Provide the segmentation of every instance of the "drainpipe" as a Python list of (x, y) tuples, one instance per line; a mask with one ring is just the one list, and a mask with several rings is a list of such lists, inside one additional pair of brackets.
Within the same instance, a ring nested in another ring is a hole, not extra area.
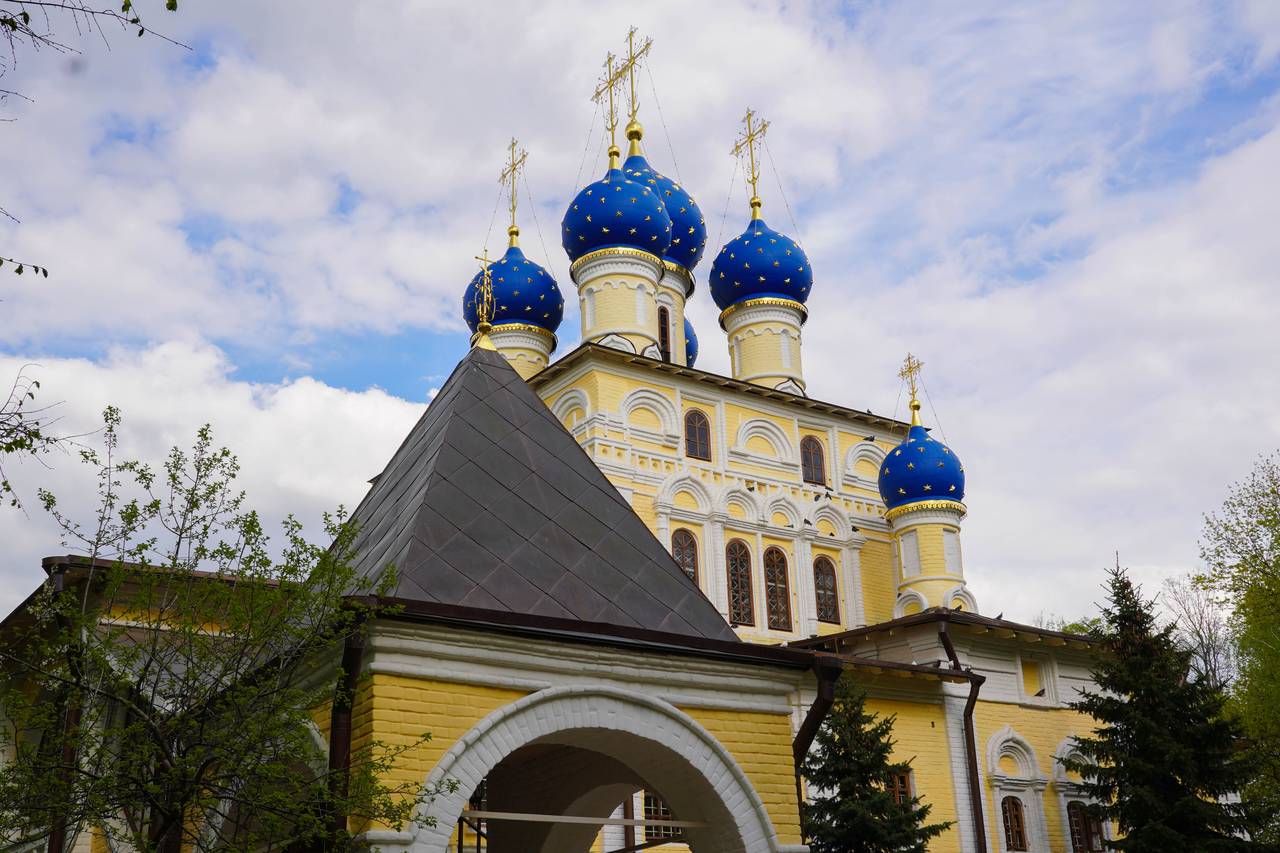
[(817, 652), (814, 657), (812, 667), (817, 680), (817, 694), (793, 741), (793, 756), (798, 810), (803, 806), (802, 765), (821, 725), (834, 702), (836, 684), (843, 670), (843, 665), (839, 658), (833, 655)]
[(348, 796), (352, 734), (352, 709), (363, 660), (364, 646), (364, 624), (356, 624), (345, 639), (341, 663), (341, 679), (336, 683), (331, 710), (328, 789), (330, 796), (330, 848), (347, 829), (348, 815), (340, 802)]
[(950, 661), (952, 669), (964, 673), (969, 680), (969, 693), (963, 714), (963, 725), (968, 783), (974, 824), (975, 846), (976, 853), (987, 853), (987, 848), (983, 810), (983, 799), (979, 780), (973, 712), (981, 687), (985, 681), (985, 677), (962, 667), (949, 633), (949, 624), (945, 616), (939, 625), (939, 638)]

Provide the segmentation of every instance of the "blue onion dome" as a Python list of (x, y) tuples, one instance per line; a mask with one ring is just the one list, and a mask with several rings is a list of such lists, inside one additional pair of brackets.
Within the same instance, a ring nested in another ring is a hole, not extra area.
[(687, 366), (692, 367), (694, 366), (698, 353), (698, 339), (693, 326), (686, 316), (684, 323), (686, 362)]
[(664, 260), (676, 265), (691, 273), (701, 259), (705, 248), (707, 236), (705, 220), (701, 211), (691, 194), (676, 181), (656, 171), (645, 158), (640, 145), (643, 129), (637, 121), (627, 126), (627, 135), (630, 142), (629, 154), (622, 169), (628, 179), (650, 187), (658, 194), (672, 223), (671, 242), (663, 256)]
[(723, 247), (713, 262), (710, 277), (711, 294), (718, 307), (723, 310), (736, 303), (750, 299), (773, 297), (804, 303), (808, 297), (812, 286), (812, 273), (807, 255), (793, 239), (771, 228), (753, 212), (753, 218), (746, 230)]
[(610, 167), (602, 179), (588, 185), (573, 199), (562, 221), (562, 244), (572, 263), (590, 252), (606, 248), (625, 248), (645, 251), (659, 258), (667, 252), (672, 240), (672, 223), (658, 190), (646, 184), (628, 179), (618, 164), (619, 153), (617, 147), (610, 147)]
[[(562, 320), (564, 301), (557, 283), (543, 267), (528, 259), (517, 244), (513, 233), (511, 244), (502, 257), (492, 263), (490, 267), (494, 297), (494, 316), (491, 322), (493, 326), (518, 323), (538, 326), (554, 334)], [(465, 290), (463, 308), (464, 319), (473, 333), (478, 330), (477, 291), (484, 275), (482, 270), (475, 275)]]
[(965, 489), (965, 472), (960, 459), (944, 444), (930, 437), (927, 429), (919, 423), (919, 401), (912, 399), (912, 423), (905, 441), (889, 452), (882, 464), (878, 484), (882, 499), (889, 509), (924, 500), (946, 500), (962, 502)]

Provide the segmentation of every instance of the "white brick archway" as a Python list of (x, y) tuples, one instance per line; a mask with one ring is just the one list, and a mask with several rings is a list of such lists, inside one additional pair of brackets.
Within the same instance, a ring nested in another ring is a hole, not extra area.
[(458, 792), (440, 796), (427, 806), (437, 825), (405, 833), (376, 833), (374, 841), (383, 847), (401, 847), (415, 853), (441, 853), (446, 850), (452, 832), (471, 792), (504, 758), (522, 747), (537, 744), (554, 744), (591, 750), (621, 763), (660, 792), (681, 819), (706, 823), (708, 828), (687, 830), (687, 839), (694, 853), (806, 853), (806, 846), (781, 845), (761, 799), (731, 755), (702, 725), (669, 703), (639, 693), (608, 687), (560, 687), (539, 691), (492, 712), (455, 743), (426, 778), (428, 783), (458, 780)]

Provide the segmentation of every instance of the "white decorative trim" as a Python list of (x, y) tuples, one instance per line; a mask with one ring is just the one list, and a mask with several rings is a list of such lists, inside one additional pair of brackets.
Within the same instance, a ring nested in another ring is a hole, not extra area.
[(784, 851), (762, 800), (733, 756), (703, 726), (671, 704), (633, 691), (606, 687), (550, 689), (526, 696), (489, 714), (461, 737), (431, 770), (425, 782), (431, 785), (457, 780), (458, 790), (438, 796), (424, 810), (437, 821), (433, 827), (415, 826), (409, 850), (415, 853), (445, 853), (452, 833), (472, 791), (502, 759), (523, 746), (534, 743), (590, 743), (592, 750), (605, 752), (654, 785), (682, 818), (708, 823), (708, 827), (686, 830), (692, 848), (709, 853), (734, 853), (751, 850)]
[(794, 306), (772, 302), (767, 304), (747, 305), (734, 311), (724, 318), (723, 329), (731, 336), (748, 325), (765, 322), (780, 324), (794, 331), (799, 337), (804, 309), (796, 302)]
[(806, 396), (805, 388), (794, 378), (789, 378), (774, 387), (779, 390), (799, 396)]
[[(648, 388), (639, 388), (628, 393), (620, 403), (619, 412), (628, 432), (644, 440), (677, 448), (681, 438), (681, 418), (673, 402), (663, 394)], [(661, 431), (657, 433), (645, 428), (632, 425), (630, 419), (635, 410), (641, 408), (652, 411), (661, 424)]]
[(611, 333), (594, 342), (600, 345), (632, 353), (636, 353), (635, 347), (630, 340), (620, 335)]
[(954, 600), (958, 599), (962, 602), (964, 611), (976, 614), (979, 613), (978, 606), (976, 598), (963, 582), (962, 583), (948, 590), (945, 594), (941, 605), (950, 608)]
[(590, 405), (588, 396), (582, 389), (576, 388), (568, 391), (556, 399), (551, 408), (552, 412), (562, 423), (574, 408), (580, 408), (584, 414), (584, 419), (590, 416)]
[(662, 356), (661, 351), (656, 344), (651, 344), (642, 351), (642, 356), (656, 360), (662, 360)]
[(850, 485), (879, 491), (878, 473), (876, 477), (870, 479), (860, 476), (857, 472), (857, 463), (864, 460), (873, 462), (878, 472), (887, 454), (886, 450), (878, 444), (864, 440), (850, 447), (845, 456), (843, 476), (846, 483)]
[(580, 287), (594, 283), (599, 279), (617, 275), (629, 275), (641, 277), (649, 286), (656, 286), (662, 276), (663, 270), (660, 259), (645, 253), (622, 255), (605, 254), (588, 260), (573, 269), (571, 273), (572, 280)]
[[(1043, 794), (1049, 780), (1040, 772), (1034, 749), (1007, 724), (989, 739), (987, 749), (987, 775), (994, 792), (997, 819), (1001, 821), (995, 832), (1001, 853), (1007, 853), (1004, 838), (1002, 801), (1007, 796), (1014, 796), (1022, 801), (1029, 844), (1033, 850), (1050, 850), (1046, 815), (1044, 809)], [(1000, 758), (1010, 756), (1018, 766), (1017, 776), (1006, 774), (999, 766)]]
[(898, 618), (909, 615), (906, 611), (907, 605), (913, 601), (917, 603), (921, 611), (925, 610), (929, 606), (926, 600), (918, 591), (909, 589), (900, 590), (894, 606), (894, 618)]
[[(760, 418), (753, 418), (741, 424), (729, 453), (731, 459), (745, 463), (775, 467), (782, 466), (788, 473), (799, 469), (799, 463), (789, 438), (783, 430), (771, 421)], [(755, 437), (763, 438), (770, 444), (774, 452), (772, 456), (765, 456), (749, 449), (748, 444), (749, 440)]]
[(668, 477), (659, 489), (655, 498), (655, 504), (658, 509), (670, 512), (675, 506), (675, 497), (681, 492), (690, 492), (698, 503), (698, 512), (709, 513), (716, 504), (710, 489), (701, 479), (686, 472), (679, 472)]

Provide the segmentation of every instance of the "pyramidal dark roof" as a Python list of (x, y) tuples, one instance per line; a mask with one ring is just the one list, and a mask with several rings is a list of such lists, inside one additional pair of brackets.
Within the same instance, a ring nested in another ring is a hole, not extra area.
[(359, 528), (354, 565), (363, 577), (378, 578), (389, 564), (396, 566), (396, 588), (387, 593), (399, 598), (648, 629), (689, 636), (735, 641), (736, 634), (542, 401), (498, 353), (476, 347), (469, 350), (352, 515)]

